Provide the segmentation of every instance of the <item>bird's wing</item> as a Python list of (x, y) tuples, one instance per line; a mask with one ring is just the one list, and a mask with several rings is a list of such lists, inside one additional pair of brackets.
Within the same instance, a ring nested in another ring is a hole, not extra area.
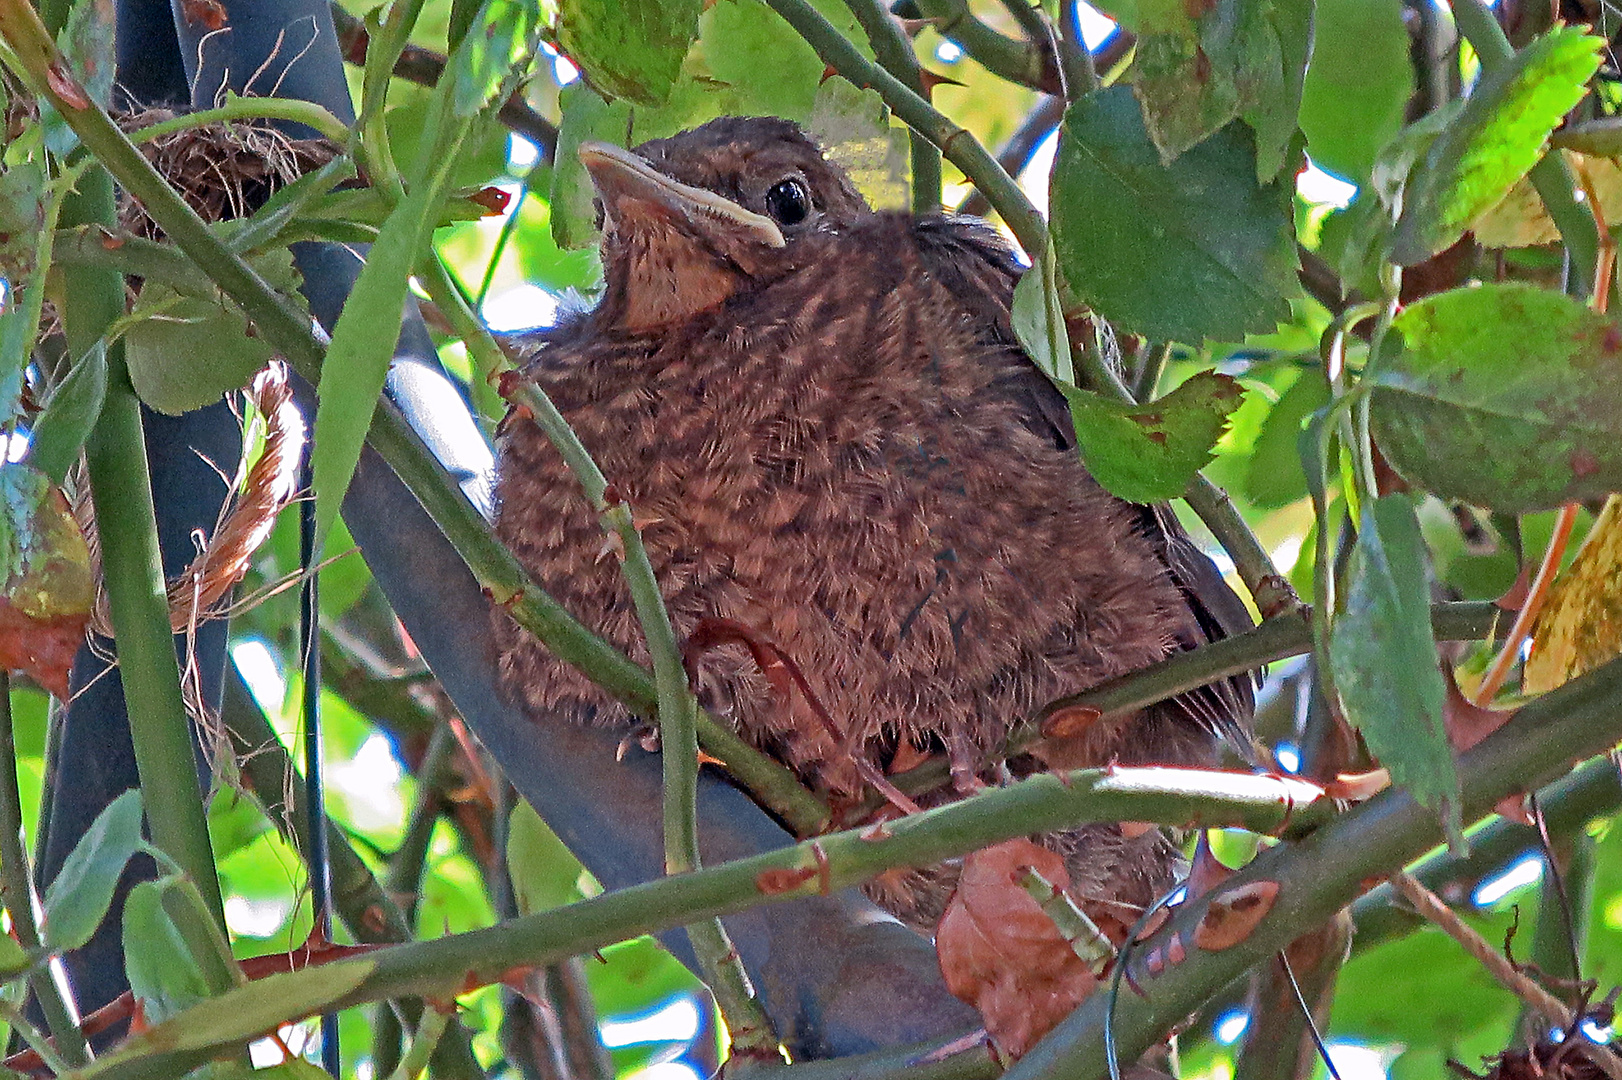
[[(1016, 404), (1026, 426), (1063, 449), (1075, 449), (1076, 441), (1068, 402), (1050, 380), (1025, 356), (1009, 322), (1012, 293), (1021, 271), (1006, 241), (979, 219), (938, 216), (919, 220), (914, 228), (920, 253), (933, 276), (963, 303), (981, 325), (994, 328), (992, 347), (1007, 350), (1011, 358), (993, 384)], [(1154, 546), (1193, 613), (1200, 633), (1183, 635), (1177, 644), (1186, 650), (1251, 629), (1255, 625), (1246, 607), (1209, 558), (1189, 537), (1167, 505), (1139, 506), (1139, 528)], [(1255, 677), (1248, 673), (1180, 695), (1172, 702), (1202, 727), (1225, 739), (1247, 758), (1254, 757), (1253, 741), (1247, 730), (1254, 708)]]

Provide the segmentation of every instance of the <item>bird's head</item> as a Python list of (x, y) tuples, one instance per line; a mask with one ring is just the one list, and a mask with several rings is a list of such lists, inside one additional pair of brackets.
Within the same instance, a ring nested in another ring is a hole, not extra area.
[(871, 211), (843, 170), (825, 160), (816, 145), (794, 124), (782, 119), (726, 117), (666, 139), (649, 141), (631, 151), (600, 142), (584, 142), (577, 151), (596, 188), (603, 216), (603, 254), (607, 291), (598, 318), (626, 331), (641, 332), (679, 323), (795, 266), (806, 239), (852, 222)]

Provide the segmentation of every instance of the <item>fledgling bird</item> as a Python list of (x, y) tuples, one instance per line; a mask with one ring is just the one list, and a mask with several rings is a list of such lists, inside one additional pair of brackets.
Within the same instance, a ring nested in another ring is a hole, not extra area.
[[(779, 697), (741, 647), (707, 652), (697, 673), (702, 702), (817, 788), (842, 797), (861, 791), (854, 754), (885, 771), (944, 749), (963, 792), (1010, 727), (1050, 701), (1250, 625), (1244, 607), (1164, 508), (1138, 507), (1107, 494), (1080, 464), (1066, 401), (1020, 349), (1008, 313), (1019, 269), (1007, 244), (977, 220), (872, 211), (850, 181), (794, 123), (772, 118), (723, 118), (632, 151), (590, 142), (579, 149), (602, 204), (605, 292), (597, 307), (540, 336), (526, 368), (563, 411), (608, 478), (632, 504), (679, 635), (717, 618), (740, 622), (795, 662), (847, 737), (835, 738), (801, 694)], [(531, 423), (508, 424), (500, 446), (498, 532), (538, 581), (590, 627), (646, 663), (629, 595), (594, 516), (558, 454)], [(1243, 733), (1252, 707), (1248, 679), (1236, 679), (1148, 709), (1125, 724), (1098, 725), (1049, 750), (1066, 764), (1140, 763), (1215, 764), (1222, 735)], [(1177, 853), (1158, 829), (1128, 838), (1116, 825), (1090, 825), (1043, 841), (1065, 855), (1076, 891), (1125, 922), (1171, 883)], [(626, 711), (498, 614), (503, 684), (530, 711), (625, 723)], [(932, 931), (956, 871), (940, 866), (875, 882), (869, 893), (912, 926)], [(1014, 773), (1045, 767), (1027, 757)]]

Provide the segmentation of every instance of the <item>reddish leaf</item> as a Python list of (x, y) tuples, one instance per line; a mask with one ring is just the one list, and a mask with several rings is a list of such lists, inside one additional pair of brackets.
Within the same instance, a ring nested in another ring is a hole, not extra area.
[(4, 588), (0, 592), (0, 661), (7, 669), (24, 671), (62, 700), (67, 698), (69, 668), (82, 638), (94, 597), (87, 544), (60, 491), (39, 472), (22, 464), (9, 464), (0, 470), (0, 494), (3, 498), (4, 521), (0, 523), (0, 552), (4, 558)]
[(1449, 743), (1457, 754), (1469, 750), (1515, 715), (1514, 709), (1498, 710), (1477, 705), (1467, 699), (1460, 690), (1450, 666), (1444, 664), (1442, 670), (1446, 687), (1446, 696), (1444, 700), (1444, 725)]
[(1090, 994), (1099, 981), (1065, 941), (1057, 927), (1021, 885), (1024, 870), (1033, 869), (1057, 889), (1067, 889), (1070, 879), (1060, 856), (1021, 837), (966, 856), (959, 883), (936, 932), (937, 953), (949, 990), (981, 1011), (987, 1030), (1002, 1052), (1019, 1057)]

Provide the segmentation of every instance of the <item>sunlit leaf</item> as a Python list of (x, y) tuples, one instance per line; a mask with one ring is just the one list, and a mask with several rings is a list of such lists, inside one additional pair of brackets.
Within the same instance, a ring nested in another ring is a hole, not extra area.
[(675, 83), (688, 48), (695, 37), (703, 0), (560, 0), (555, 30), (560, 47), (580, 68), (590, 83), (608, 94), (641, 104), (657, 106), (665, 103)]
[[(1504, 198), (1478, 218), (1472, 226), (1477, 242), (1486, 247), (1527, 247), (1554, 243), (1560, 239), (1560, 235), (1535, 187), (1528, 178), (1521, 178)], [(1561, 151), (1574, 176), (1581, 172), (1591, 183), (1601, 211), (1608, 218), (1613, 211), (1622, 212), (1622, 165), (1613, 159)]]
[(551, 909), (581, 898), (579, 884), (582, 868), (576, 858), (526, 801), (519, 800), (513, 809), (508, 830), (506, 858), (519, 914), (527, 914)]
[(1540, 158), (1550, 133), (1586, 93), (1586, 84), (1598, 67), (1603, 40), (1574, 29), (1558, 28), (1516, 53), (1510, 62), (1485, 72), (1460, 114), (1435, 141), (1409, 184), (1394, 241), (1392, 259), (1402, 265), (1416, 264), (1455, 243), (1476, 218), (1500, 201)]
[(1370, 406), (1374, 435), (1386, 457), (1405, 477), (1439, 495), (1510, 512), (1545, 509), (1622, 490), (1622, 333), (1608, 318), (1563, 295), (1525, 284), (1501, 283), (1444, 292), (1408, 306), (1394, 322), (1407, 347), (1377, 368)]
[(1308, 139), (1308, 153), (1321, 167), (1360, 184), (1367, 179), (1379, 148), (1400, 129), (1415, 80), (1401, 0), (1316, 0), (1316, 25), (1311, 63), (1307, 71), (1300, 110), (1300, 125)]
[(45, 943), (54, 953), (76, 949), (90, 940), (108, 910), (118, 880), (126, 863), (140, 845), (143, 813), (140, 791), (132, 789), (121, 794), (104, 808), (69, 855), (45, 894), (43, 935)]
[(1243, 125), (1229, 125), (1165, 167), (1146, 133), (1138, 105), (1126, 88), (1116, 87), (1083, 97), (1067, 111), (1051, 188), (1054, 240), (1063, 276), (1078, 295), (1121, 329), (1156, 339), (1198, 343), (1207, 338), (1238, 340), (1248, 332), (1267, 332), (1289, 315), (1288, 298), (1298, 293), (1289, 183), (1257, 184), (1253, 141)]
[(1332, 625), (1329, 647), (1335, 683), (1347, 720), (1362, 734), (1371, 753), (1390, 771), (1393, 782), (1407, 789), (1422, 804), (1438, 812), (1451, 838), (1461, 835), (1461, 788), (1444, 723), (1445, 685), (1437, 664), (1430, 618), (1424, 545), (1411, 500), (1405, 494), (1386, 495), (1365, 508), (1346, 577), (1344, 606)]
[(1058, 384), (1069, 400), (1083, 460), (1094, 477), (1111, 493), (1133, 502), (1150, 503), (1171, 499), (1186, 490), (1195, 473), (1212, 459), (1213, 450), (1243, 392), (1231, 377), (1206, 371), (1195, 375), (1164, 397), (1141, 404), (1119, 402), (1075, 387)]
[(1252, 503), (1265, 508), (1278, 508), (1307, 496), (1308, 487), (1299, 452), (1299, 442), (1302, 426), (1307, 417), (1329, 402), (1329, 389), (1319, 372), (1308, 370), (1297, 379), (1268, 412), (1251, 454), (1244, 484), (1244, 494)]
[(1575, 560), (1554, 586), (1535, 624), (1533, 649), (1524, 666), (1523, 687), (1529, 694), (1548, 691), (1622, 654), (1622, 498), (1612, 494), (1591, 527)]
[(472, 33), (456, 36), (455, 50), (451, 59), (451, 76), (455, 78), (454, 110), (460, 116), (473, 116), (494, 102), (507, 99), (527, 72), (528, 61), (535, 53), (543, 23), (542, 5), (531, 0), (486, 0), (478, 9), (484, 23), (472, 27)]

